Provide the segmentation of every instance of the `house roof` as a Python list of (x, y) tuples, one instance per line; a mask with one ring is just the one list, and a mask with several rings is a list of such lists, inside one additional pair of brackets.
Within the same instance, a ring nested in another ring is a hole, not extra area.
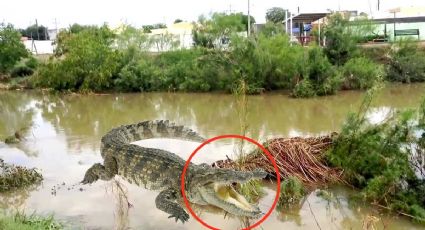
[(389, 18), (371, 19), (374, 21), (378, 23), (408, 23), (421, 22), (425, 22), (425, 16), (420, 16), (418, 17), (405, 17), (393, 18)]
[(165, 33), (174, 34), (187, 34), (192, 32), (193, 27), (193, 23), (185, 22), (179, 22), (181, 23), (176, 23), (171, 25), (170, 24), (168, 28), (153, 29), (151, 30), (151, 34), (167, 34)]
[(293, 22), (299, 22), (310, 23), (318, 20), (327, 16), (330, 13), (303, 13), (296, 15), (296, 16), (292, 18)]

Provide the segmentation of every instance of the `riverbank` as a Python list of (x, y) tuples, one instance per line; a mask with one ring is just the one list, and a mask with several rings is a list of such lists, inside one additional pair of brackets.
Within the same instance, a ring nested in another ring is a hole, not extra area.
[(15, 214), (0, 214), (0, 229), (5, 230), (59, 230), (64, 229), (64, 225), (54, 220), (53, 216), (42, 217), (34, 214), (30, 215), (26, 215), (17, 211)]

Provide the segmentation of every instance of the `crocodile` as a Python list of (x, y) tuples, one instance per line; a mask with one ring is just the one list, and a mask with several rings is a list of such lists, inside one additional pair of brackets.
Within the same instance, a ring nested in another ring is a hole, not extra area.
[[(188, 221), (189, 217), (182, 204), (181, 183), (181, 175), (186, 161), (170, 151), (153, 148), (148, 148), (130, 143), (140, 140), (155, 138), (169, 138), (197, 142), (203, 142), (205, 139), (189, 128), (177, 125), (167, 120), (159, 120), (155, 121), (145, 121), (133, 124), (121, 126), (113, 129), (101, 138), (101, 155), (104, 161), (103, 165), (97, 162), (86, 171), (82, 184), (92, 183), (98, 180), (109, 180), (118, 175), (130, 182), (147, 189), (160, 191), (155, 200), (156, 208), (170, 214), (169, 218), (174, 218), (183, 222)], [(245, 183), (253, 179), (261, 179), (267, 176), (266, 172), (261, 170), (247, 171), (237, 171), (230, 169), (213, 168), (207, 164), (198, 164), (190, 163), (185, 178), (185, 194), (189, 202), (200, 205), (211, 205), (219, 208), (228, 213), (241, 217), (258, 218), (262, 213), (258, 206), (250, 204), (246, 199), (233, 188), (232, 183)]]

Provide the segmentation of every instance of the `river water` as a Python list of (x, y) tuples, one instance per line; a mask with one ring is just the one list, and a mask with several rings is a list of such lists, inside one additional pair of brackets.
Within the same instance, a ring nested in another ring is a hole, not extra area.
[[(99, 151), (101, 137), (112, 128), (124, 124), (153, 119), (167, 119), (189, 127), (208, 138), (224, 134), (240, 134), (240, 107), (233, 95), (213, 94), (185, 94), (163, 93), (94, 95), (56, 95), (27, 91), (0, 91), (0, 135), (1, 139), (24, 127), (32, 127), (25, 133), (26, 139), (21, 144), (7, 145), (0, 141), (0, 158), (10, 163), (39, 168), (45, 178), (41, 185), (5, 194), (0, 194), (0, 209), (23, 210), (28, 213), (36, 212), (44, 215), (53, 214), (57, 219), (81, 229), (205, 229), (193, 217), (186, 224), (176, 223), (166, 214), (156, 209), (154, 200), (158, 192), (146, 190), (129, 183), (117, 176), (114, 181), (100, 181), (88, 186), (77, 185), (92, 164), (102, 161)], [(365, 93), (346, 91), (334, 96), (309, 99), (293, 99), (278, 93), (248, 97), (247, 136), (260, 141), (274, 137), (307, 136), (326, 134), (339, 129), (349, 111), (356, 111)], [(361, 229), (364, 225), (374, 223), (378, 229), (423, 229), (422, 225), (417, 225), (405, 218), (378, 211), (372, 207), (351, 201), (350, 196), (357, 192), (340, 187), (334, 187), (329, 190), (332, 199), (325, 199), (312, 192), (298, 208), (276, 211), (260, 226), (264, 229), (337, 229)], [(393, 109), (412, 108), (418, 105), (425, 91), (425, 84), (391, 85), (385, 87), (373, 103), (371, 111), (368, 116), (371, 121), (378, 122)], [(194, 159), (195, 163), (210, 163), (233, 155), (235, 140), (222, 140), (203, 148)], [(140, 141), (136, 144), (171, 151), (186, 159), (199, 143), (165, 139)], [(223, 229), (240, 229), (243, 225), (239, 219), (226, 216), (214, 209), (202, 209), (194, 207), (201, 218), (208, 224)], [(267, 185), (266, 194), (260, 201), (259, 207), (265, 212), (270, 208), (275, 194), (274, 185)]]

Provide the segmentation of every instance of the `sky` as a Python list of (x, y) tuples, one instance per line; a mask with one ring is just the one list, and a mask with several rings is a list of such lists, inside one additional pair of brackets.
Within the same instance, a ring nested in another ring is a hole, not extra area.
[[(50, 28), (64, 28), (73, 23), (88, 24), (96, 24), (100, 25), (106, 22), (112, 26), (116, 26), (122, 23), (127, 23), (138, 27), (148, 24), (161, 23), (170, 24), (177, 18), (187, 21), (196, 21), (200, 14), (208, 15), (212, 12), (242, 12), (247, 13), (248, 4), (248, 0), (127, 0), (36, 0), (1, 0), (0, 7), (0, 22), (11, 23), (20, 28), (25, 28), (30, 25), (34, 24), (37, 18), (39, 25), (44, 25)], [(376, 11), (377, 0), (250, 0), (250, 10), (257, 22), (265, 22), (265, 14), (267, 10), (272, 7), (281, 7), (296, 12), (299, 6), (300, 12), (326, 12), (327, 9), (336, 10), (357, 10), (368, 13)], [(381, 10), (402, 6), (425, 6), (425, 0), (381, 0)]]

